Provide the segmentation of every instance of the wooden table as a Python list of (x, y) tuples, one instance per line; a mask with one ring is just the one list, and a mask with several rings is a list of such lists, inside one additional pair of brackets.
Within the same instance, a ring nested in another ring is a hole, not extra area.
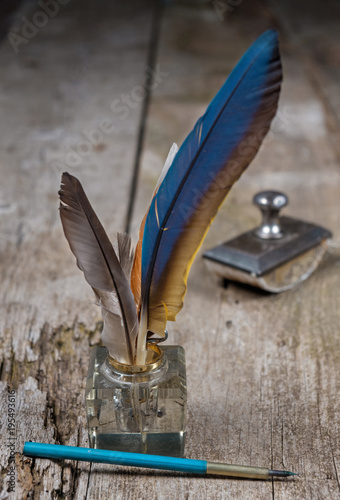
[[(163, 2), (163, 6), (144, 0), (124, 2), (72, 0), (61, 5), (56, 1), (58, 13), (38, 17), (43, 8), (31, 2), (23, 6), (10, 30), (23, 38), (3, 39), (0, 49), (1, 73), (0, 193), (1, 351), (1, 499), (193, 499), (339, 499), (339, 446), (340, 418), (339, 388), (340, 242), (339, 194), (340, 184), (339, 3), (334, 0), (320, 2), (262, 1)], [(232, 191), (204, 242), (203, 251), (258, 224), (259, 217), (250, 200), (258, 190), (271, 188), (285, 191), (291, 199), (285, 213), (323, 225), (335, 234), (325, 260), (309, 280), (292, 291), (275, 296), (231, 283), (225, 290), (218, 279), (208, 273), (199, 253), (191, 272), (185, 306), (176, 323), (169, 325), (170, 342), (184, 346), (187, 355), (188, 409), (187, 457), (292, 470), (302, 474), (296, 479), (270, 482), (197, 477), (182, 474), (23, 458), (22, 449), (25, 440), (88, 446), (84, 404), (84, 390), (90, 347), (100, 342), (101, 315), (61, 231), (57, 195), (61, 172), (66, 170), (80, 178), (109, 235), (129, 227), (134, 238), (168, 150), (174, 140), (180, 144), (241, 55), (259, 34), (273, 25), (280, 30), (284, 75), (284, 82), (278, 115), (259, 155)], [(16, 428), (15, 455), (16, 492), (7, 494), (9, 466), (8, 391), (14, 391)], [(151, 70), (154, 76), (152, 88), (146, 93), (141, 85)], [(23, 15), (33, 24), (30, 32)]]

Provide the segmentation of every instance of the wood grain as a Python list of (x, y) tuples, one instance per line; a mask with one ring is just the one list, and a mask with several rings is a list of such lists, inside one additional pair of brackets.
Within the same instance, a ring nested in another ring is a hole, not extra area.
[[(65, 169), (80, 178), (92, 203), (109, 234), (123, 230), (132, 175), (141, 113), (141, 101), (133, 100), (127, 112), (117, 112), (111, 105), (116, 99), (121, 107), (122, 94), (131, 97), (134, 89), (141, 86), (145, 77), (152, 18), (152, 4), (140, 10), (136, 1), (123, 6), (103, 1), (92, 4), (77, 1), (61, 7), (59, 13), (15, 54), (7, 39), (1, 47), (0, 58), (5, 69), (1, 81), (1, 135), (0, 162), (2, 171), (1, 202), (1, 274), (2, 278), (1, 325), (1, 364), (2, 428), (7, 428), (7, 388), (13, 388), (17, 394), (16, 416), (17, 426), (17, 483), (14, 498), (67, 498), (91, 496), (100, 478), (89, 486), (89, 469), (88, 465), (24, 459), (21, 454), (24, 440), (32, 440), (84, 446), (88, 445), (84, 407), (84, 392), (90, 345), (98, 343), (101, 325), (100, 314), (91, 291), (77, 267), (63, 235), (58, 213), (58, 193), (61, 173)], [(8, 453), (1, 453), (2, 476), (1, 491), (7, 492)], [(111, 132), (95, 136), (94, 130), (102, 126), (105, 118)], [(89, 150), (83, 142), (91, 131), (94, 144)], [(38, 6), (32, 4), (32, 10), (26, 13), (27, 19), (32, 19)], [(22, 27), (19, 19), (15, 26), (20, 35)], [(2, 451), (8, 435), (3, 433)]]
[[(127, 114), (117, 110), (124, 94), (131, 98), (133, 90), (142, 84), (154, 45), (152, 21), (157, 3), (145, 1), (116, 2), (75, 0), (61, 7), (59, 13), (15, 54), (6, 38), (0, 47), (0, 61), (5, 69), (0, 82), (1, 133), (0, 138), (0, 167), (3, 181), (0, 192), (1, 306), (0, 325), (1, 380), (1, 469), (0, 498), (156, 500), (179, 499), (340, 499), (339, 316), (340, 256), (339, 175), (339, 32), (335, 24), (340, 5), (334, 0), (321, 3), (284, 1), (226, 2), (222, 19), (215, 2), (174, 2), (164, 4), (156, 64), (162, 73), (159, 84), (153, 89), (150, 109), (131, 99)], [(186, 457), (289, 469), (301, 473), (296, 480), (266, 482), (211, 478), (102, 465), (27, 459), (21, 453), (24, 440), (88, 446), (84, 404), (84, 389), (90, 346), (99, 343), (101, 325), (99, 312), (63, 236), (57, 210), (57, 194), (62, 168), (80, 177), (92, 203), (109, 234), (124, 228), (141, 130), (142, 112), (147, 117), (131, 231), (136, 240), (138, 227), (171, 143), (182, 141), (248, 45), (266, 28), (279, 27), (285, 78), (278, 116), (257, 158), (232, 191), (206, 238), (202, 251), (255, 226), (261, 217), (251, 203), (252, 196), (261, 189), (285, 190), (291, 201), (284, 213), (320, 224), (333, 231), (332, 245), (319, 269), (302, 285), (277, 297), (235, 283), (223, 288), (217, 278), (208, 273), (200, 253), (192, 268), (185, 305), (176, 322), (169, 325), (170, 342), (186, 348), (188, 384), (188, 418)], [(7, 390), (16, 390), (16, 493), (8, 493)], [(85, 155), (85, 134), (98, 128), (107, 118), (115, 128), (98, 139)], [(32, 19), (37, 7), (32, 4), (26, 18)], [(80, 158), (67, 156), (71, 151), (81, 151)], [(14, 26), (20, 34), (20, 18)]]

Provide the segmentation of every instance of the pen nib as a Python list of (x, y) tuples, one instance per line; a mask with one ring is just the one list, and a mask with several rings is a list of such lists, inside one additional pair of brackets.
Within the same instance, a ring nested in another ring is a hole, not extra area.
[(295, 476), (299, 474), (293, 472), (287, 471), (273, 470), (269, 470), (268, 472), (270, 476), (277, 477), (282, 477)]

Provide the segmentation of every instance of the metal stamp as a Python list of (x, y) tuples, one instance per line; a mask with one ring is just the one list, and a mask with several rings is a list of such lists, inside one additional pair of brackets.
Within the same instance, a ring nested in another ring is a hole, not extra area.
[(225, 279), (242, 282), (275, 293), (288, 290), (309, 277), (319, 264), (328, 246), (328, 242), (332, 235), (329, 231), (319, 226), (293, 218), (280, 216), (280, 210), (288, 204), (288, 198), (284, 193), (276, 191), (264, 191), (254, 195), (253, 202), (262, 211), (262, 222), (260, 226), (218, 246), (204, 253), (208, 269)]

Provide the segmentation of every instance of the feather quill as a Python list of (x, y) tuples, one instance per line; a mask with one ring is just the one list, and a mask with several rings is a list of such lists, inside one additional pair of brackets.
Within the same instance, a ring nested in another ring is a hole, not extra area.
[(274, 29), (265, 33), (253, 44), (240, 61), (185, 141), (179, 150), (152, 200), (141, 229), (142, 248), (141, 267), (141, 308), (140, 327), (137, 343), (137, 365), (145, 362), (145, 347), (148, 330), (163, 336), (167, 320), (174, 321), (183, 304), (188, 274), (193, 260), (215, 215), (230, 189), (256, 154), (276, 112), (282, 76), (277, 34)]
[(93, 289), (102, 310), (104, 325), (102, 340), (108, 348), (111, 356), (122, 363), (133, 364), (135, 359), (138, 328), (138, 320), (132, 292), (129, 283), (132, 262), (130, 236), (118, 235), (118, 247), (119, 259), (101, 224), (89, 202), (79, 181), (68, 173), (63, 173), (60, 194), (60, 215), (65, 235), (72, 251), (76, 257), (78, 267), (83, 271), (85, 278)]

